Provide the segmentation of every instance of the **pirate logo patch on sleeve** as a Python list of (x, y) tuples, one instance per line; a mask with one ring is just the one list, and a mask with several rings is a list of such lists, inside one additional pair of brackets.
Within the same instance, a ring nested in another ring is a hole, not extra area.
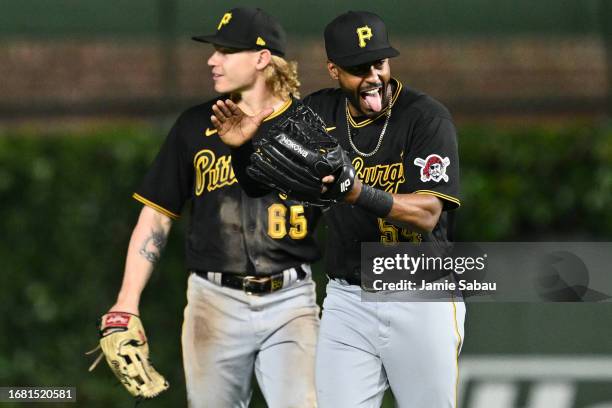
[(424, 159), (420, 158), (415, 158), (414, 164), (420, 167), (420, 180), (423, 182), (431, 181), (438, 182), (443, 181), (448, 182), (449, 178), (445, 171), (450, 164), (450, 160), (447, 156), (443, 158), (436, 154), (431, 154)]

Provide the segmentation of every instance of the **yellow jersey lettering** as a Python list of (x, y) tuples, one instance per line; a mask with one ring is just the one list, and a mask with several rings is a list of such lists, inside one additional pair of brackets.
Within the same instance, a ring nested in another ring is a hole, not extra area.
[(408, 242), (417, 244), (422, 242), (422, 236), (420, 233), (406, 229), (407, 228), (400, 228), (394, 225), (387, 222), (383, 218), (378, 218), (378, 224), (379, 230), (381, 234), (380, 239), (381, 244), (390, 244), (399, 242), (401, 237), (401, 242)]
[(205, 149), (197, 153), (194, 159), (195, 177), (195, 192), (196, 196), (202, 195), (205, 190), (209, 192), (223, 187), (231, 185), (237, 182), (231, 163), (231, 156), (227, 155), (216, 158), (215, 154), (211, 150)]
[(287, 234), (285, 217), (286, 215), (287, 209), (284, 205), (279, 203), (275, 203), (268, 207), (268, 234), (271, 238), (276, 239), (281, 239)]
[(378, 165), (367, 167), (361, 157), (356, 157), (352, 162), (356, 172), (360, 179), (365, 183), (373, 187), (377, 187), (393, 194), (397, 193), (397, 191), (400, 185), (405, 182), (404, 171), (404, 167), (402, 162), (382, 165)]
[(203, 192), (205, 187), (205, 178), (208, 173), (212, 168), (215, 161), (215, 155), (212, 151), (208, 150), (202, 150), (196, 155), (194, 159), (195, 177), (195, 192), (196, 196), (200, 196)]
[(304, 209), (303, 205), (295, 205), (290, 207), (290, 221), (291, 227), (289, 231), (289, 236), (293, 239), (303, 239), (307, 234), (307, 221), (304, 215)]
[[(305, 238), (307, 236), (308, 232), (307, 220), (304, 213), (304, 209), (303, 205), (294, 205), (289, 207), (289, 223), (287, 223), (286, 217), (288, 208), (283, 204), (279, 203), (274, 203), (268, 207), (268, 235), (274, 239), (282, 239), (288, 234), (290, 238), (297, 240)], [(289, 224), (289, 229), (287, 232), (287, 224)]]

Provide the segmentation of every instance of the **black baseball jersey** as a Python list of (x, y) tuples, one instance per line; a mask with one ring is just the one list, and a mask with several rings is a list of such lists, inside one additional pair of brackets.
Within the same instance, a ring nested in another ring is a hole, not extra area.
[[(440, 198), (445, 204), (440, 219), (431, 234), (423, 234), (395, 225), (389, 221), (379, 218), (357, 206), (341, 203), (330, 208), (326, 213), (328, 228), (326, 259), (326, 271), (330, 277), (360, 280), (360, 242), (395, 242), (448, 241), (452, 221), (448, 211), (459, 207), (459, 163), (456, 131), (451, 115), (444, 106), (427, 95), (405, 87), (398, 80), (392, 79), (393, 90), (390, 117), (386, 108), (376, 119), (352, 118), (348, 112), (346, 98), (340, 89), (325, 89), (314, 93), (305, 98), (303, 102), (311, 107), (325, 122), (329, 133), (337, 138), (342, 147), (348, 152), (358, 176), (364, 184), (393, 193), (408, 193), (431, 194)], [(375, 154), (368, 157), (358, 154), (356, 149), (367, 155), (376, 150), (383, 131), (382, 141)]]
[[(284, 199), (276, 193), (270, 193), (258, 198), (252, 198), (246, 195), (238, 183), (232, 166), (230, 150), (220, 139), (210, 119), (216, 99), (186, 110), (176, 121), (142, 183), (133, 196), (137, 200), (174, 219), (178, 218), (186, 202), (191, 200), (190, 219), (186, 242), (186, 265), (189, 270), (224, 272), (243, 274), (267, 275), (308, 262), (314, 262), (321, 256), (312, 234), (320, 214), (318, 209), (304, 206), (296, 201)], [(266, 132), (275, 121), (281, 120), (300, 102), (292, 98), (285, 105), (266, 120), (259, 129), (259, 133)]]

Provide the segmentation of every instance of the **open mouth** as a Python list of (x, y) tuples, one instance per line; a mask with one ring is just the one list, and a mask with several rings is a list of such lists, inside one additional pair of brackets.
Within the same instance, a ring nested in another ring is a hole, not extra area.
[(374, 88), (370, 88), (359, 93), (360, 97), (368, 109), (375, 112), (380, 112), (382, 109), (382, 100), (383, 96), (382, 89), (382, 85)]

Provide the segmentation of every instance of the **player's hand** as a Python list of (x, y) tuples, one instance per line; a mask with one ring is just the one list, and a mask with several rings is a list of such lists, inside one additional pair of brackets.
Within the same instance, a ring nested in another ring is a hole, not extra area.
[[(361, 191), (361, 186), (362, 184), (358, 177), (355, 177), (353, 188), (351, 190), (344, 198), (345, 202), (353, 204), (357, 199)], [(332, 175), (329, 175), (322, 178), (323, 185), (322, 189), (322, 193), (325, 193), (328, 189), (327, 184), (333, 184), (336, 178)]]
[(266, 108), (257, 114), (252, 116), (246, 114), (231, 100), (228, 99), (224, 101), (219, 100), (212, 107), (214, 115), (211, 116), (211, 121), (217, 130), (219, 136), (224, 143), (230, 147), (235, 148), (242, 145), (254, 136), (264, 119), (275, 111), (271, 108)]
[(320, 192), (325, 193), (328, 189), (328, 187), (324, 184), (331, 184), (335, 181), (335, 177), (333, 175), (329, 175), (322, 178), (322, 184), (323, 182), (322, 191)]

